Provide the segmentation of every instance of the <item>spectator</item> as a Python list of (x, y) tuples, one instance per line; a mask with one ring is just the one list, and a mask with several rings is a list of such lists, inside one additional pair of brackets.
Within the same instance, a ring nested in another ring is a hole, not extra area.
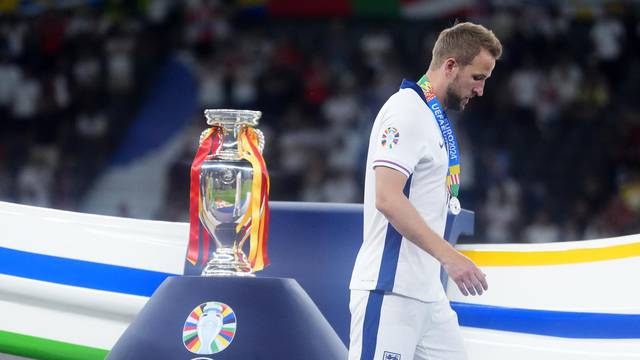
[(484, 219), (484, 224), (486, 233), (484, 237), (487, 242), (498, 243), (516, 242), (515, 233), (516, 226), (519, 219), (519, 201), (517, 192), (507, 190), (509, 185), (503, 183), (497, 185), (489, 190), (488, 198), (480, 214)]
[(536, 214), (533, 222), (524, 229), (523, 234), (523, 241), (529, 243), (538, 243), (555, 242), (560, 240), (560, 230), (557, 225), (551, 223), (550, 214), (544, 210), (539, 210)]
[(18, 200), (22, 203), (30, 205), (46, 207), (51, 206), (51, 193), (50, 191), (53, 179), (53, 171), (56, 159), (56, 154), (54, 150), (46, 148), (34, 148), (31, 152), (29, 160), (21, 170), (18, 176), (17, 185)]

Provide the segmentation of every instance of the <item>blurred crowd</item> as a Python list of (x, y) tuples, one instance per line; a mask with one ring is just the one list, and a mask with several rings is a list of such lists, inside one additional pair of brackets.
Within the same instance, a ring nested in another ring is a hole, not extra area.
[[(439, 31), (457, 19), (481, 23), (493, 30), (503, 42), (504, 54), (487, 83), (483, 97), (471, 101), (464, 113), (452, 113), (462, 152), (462, 204), (477, 213), (476, 242), (539, 242), (579, 240), (640, 232), (640, 104), (636, 98), (640, 87), (640, 9), (631, 2), (606, 2), (584, 9), (553, 2), (511, 6), (509, 1), (482, 2), (454, 16), (419, 20), (371, 18), (275, 18), (251, 12), (229, 1), (104, 1), (100, 5), (63, 7), (31, 14), (17, 13), (0, 15), (0, 199), (73, 210), (109, 160), (148, 90), (150, 81), (168, 56), (177, 55), (190, 66), (198, 83), (200, 108), (230, 108), (262, 110), (261, 126), (267, 138), (265, 155), (272, 182), (271, 200), (330, 202), (362, 202), (366, 147), (373, 119), (384, 101), (397, 90), (402, 78), (417, 80), (428, 66), (431, 48)], [(193, 143), (170, 168), (165, 204), (156, 217), (165, 220), (186, 221), (188, 208), (188, 170), (196, 150)], [(201, 111), (193, 118), (194, 133), (205, 128)]]
[(153, 21), (151, 14), (138, 18), (141, 14), (132, 3), (123, 2), (104, 5), (98, 8), (90, 6), (48, 7), (34, 6), (21, 11), (4, 9), (0, 17), (0, 140), (0, 199), (47, 207), (74, 210), (89, 186), (105, 165), (130, 122), (158, 64), (157, 60), (167, 51), (156, 37), (168, 30)]

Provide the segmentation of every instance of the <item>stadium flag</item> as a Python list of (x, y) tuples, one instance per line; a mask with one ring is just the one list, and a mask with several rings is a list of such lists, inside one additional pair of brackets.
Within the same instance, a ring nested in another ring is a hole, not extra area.
[(352, 14), (350, 0), (334, 0), (312, 1), (288, 0), (267, 0), (267, 15), (272, 16), (297, 17), (314, 17), (337, 16), (347, 16)]
[(260, 17), (264, 17), (266, 14), (266, 6), (267, 0), (236, 0), (237, 10), (239, 16)]
[(479, 5), (472, 0), (334, 0), (312, 1), (288, 0), (266, 0), (267, 8), (267, 14), (271, 16), (304, 17), (347, 16), (370, 17), (391, 17), (422, 18), (435, 17), (454, 14), (463, 12)]

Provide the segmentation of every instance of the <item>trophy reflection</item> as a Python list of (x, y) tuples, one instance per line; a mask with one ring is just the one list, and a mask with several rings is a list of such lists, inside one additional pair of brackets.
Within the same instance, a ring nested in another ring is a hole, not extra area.
[[(259, 270), (266, 266), (266, 221), (265, 217), (268, 212), (268, 177), (261, 154), (264, 146), (264, 137), (261, 131), (254, 129), (261, 115), (260, 111), (234, 110), (205, 110), (207, 122), (216, 132), (218, 142), (216, 150), (206, 157), (202, 163), (200, 171), (199, 218), (211, 237), (214, 249), (208, 262), (202, 272), (202, 276), (254, 276), (254, 270)], [(245, 255), (243, 248), (248, 240), (251, 244), (249, 258)]]

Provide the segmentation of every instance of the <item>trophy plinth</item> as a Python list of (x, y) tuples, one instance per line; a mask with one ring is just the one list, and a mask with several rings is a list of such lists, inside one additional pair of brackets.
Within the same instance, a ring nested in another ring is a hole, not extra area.
[[(299, 359), (310, 360), (347, 359), (347, 350), (311, 298), (295, 280), (282, 278), (261, 278), (178, 276), (167, 278), (148, 301), (108, 354), (107, 360), (157, 359), (206, 360), (222, 360), (255, 359), (266, 360)], [(214, 309), (224, 309), (222, 313)]]

